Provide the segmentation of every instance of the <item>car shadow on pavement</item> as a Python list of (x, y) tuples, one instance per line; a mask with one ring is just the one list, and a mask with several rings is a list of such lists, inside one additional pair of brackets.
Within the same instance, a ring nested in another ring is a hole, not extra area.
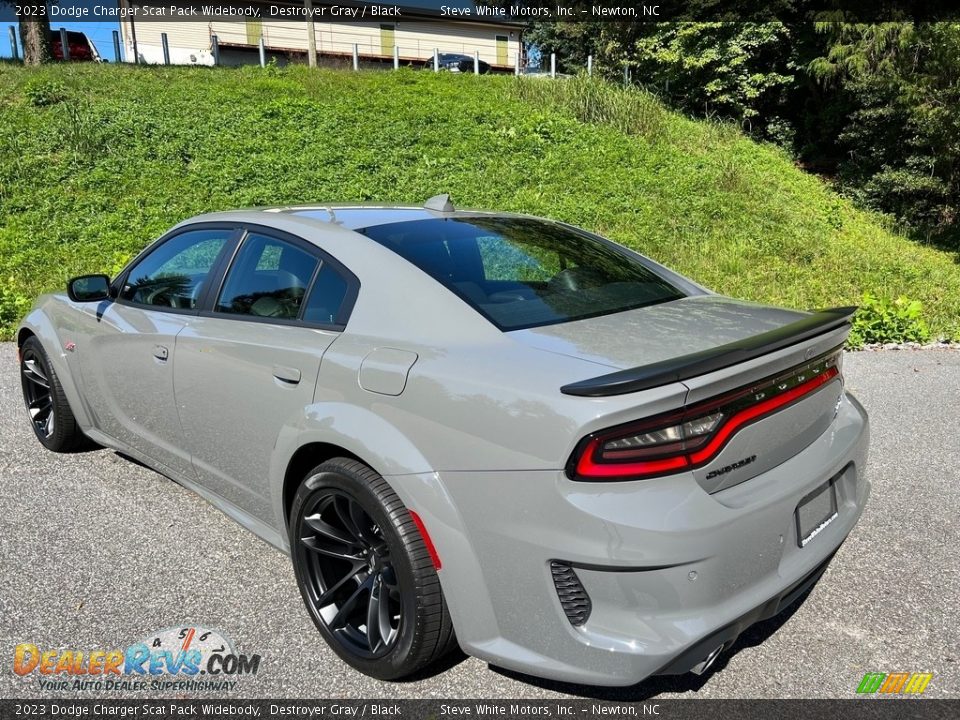
[(113, 453), (121, 459), (125, 461), (145, 469), (151, 472), (159, 474), (171, 481), (178, 484), (176, 480), (162, 473), (139, 460), (118, 450)]
[(714, 674), (723, 670), (732, 658), (743, 649), (760, 645), (777, 632), (794, 614), (809, 596), (813, 588), (809, 588), (789, 606), (775, 616), (757, 623), (743, 631), (732, 647), (721, 654), (705, 674), (699, 676), (692, 673), (668, 676), (653, 676), (633, 686), (621, 687), (602, 687), (542, 679), (491, 665), (491, 670), (506, 677), (554, 692), (585, 698), (616, 702), (641, 702), (655, 697), (663, 693), (680, 693), (697, 692), (708, 683)]
[(72, 455), (83, 454), (102, 450), (105, 448), (87, 437), (84, 437), (76, 446), (69, 449), (57, 451), (62, 454), (67, 455)]
[(469, 658), (458, 646), (444, 655), (441, 659), (410, 675), (389, 681), (392, 683), (398, 683), (402, 684), (412, 682), (424, 681), (443, 674)]

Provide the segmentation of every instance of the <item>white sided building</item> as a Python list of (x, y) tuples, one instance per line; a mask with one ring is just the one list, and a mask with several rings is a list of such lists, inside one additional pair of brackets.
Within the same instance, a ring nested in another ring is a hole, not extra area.
[[(350, 65), (356, 47), (360, 62), (367, 66), (393, 63), (395, 51), (402, 65), (419, 65), (431, 59), (434, 51), (475, 56), (495, 70), (512, 71), (520, 57), (522, 65), (522, 23), (484, 16), (470, 0), (445, 0), (441, 2), (426, 0), (400, 0), (398, 17), (372, 17), (373, 3), (341, 3), (313, 0), (315, 11), (313, 25), (318, 65)], [(262, 36), (268, 58), (276, 58), (278, 62), (306, 62), (309, 43), (304, 1), (281, 1), (262, 6), (261, 17), (225, 16), (194, 20), (121, 17), (120, 24), (125, 59), (148, 64), (165, 63), (162, 37), (166, 34), (170, 64), (214, 65), (212, 37), (216, 35), (221, 65), (234, 65), (259, 62), (259, 44)], [(121, 1), (121, 6), (164, 6), (163, 2)], [(346, 14), (366, 4), (368, 8), (365, 16)], [(237, 3), (237, 8), (249, 9), (250, 3)], [(231, 0), (225, 0), (220, 7), (230, 8)], [(455, 15), (450, 6), (462, 8)], [(281, 17), (287, 12), (294, 17)]]

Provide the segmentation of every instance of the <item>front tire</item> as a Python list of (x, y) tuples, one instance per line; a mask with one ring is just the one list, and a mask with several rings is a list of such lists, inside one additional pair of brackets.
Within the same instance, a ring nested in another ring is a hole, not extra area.
[(324, 639), (345, 662), (363, 673), (382, 680), (394, 680), (410, 675), (441, 658), (456, 644), (452, 625), (434, 565), (424, 542), (406, 507), (382, 477), (358, 460), (338, 458), (319, 465), (310, 472), (296, 493), (291, 512), (289, 538), (295, 576), (307, 609)]
[(54, 452), (73, 452), (85, 446), (88, 441), (76, 422), (58, 377), (38, 337), (31, 336), (22, 345), (20, 351), (21, 384), (25, 403), (35, 435), (46, 448)]

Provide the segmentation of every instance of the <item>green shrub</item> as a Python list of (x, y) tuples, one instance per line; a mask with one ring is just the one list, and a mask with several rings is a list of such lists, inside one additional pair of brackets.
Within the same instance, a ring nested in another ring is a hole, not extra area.
[(16, 325), (29, 310), (31, 303), (30, 299), (22, 295), (9, 292), (0, 287), (0, 328), (11, 332)]
[(601, 80), (581, 75), (557, 82), (545, 79), (517, 78), (512, 85), (513, 94), (523, 101), (544, 109), (567, 111), (580, 122), (607, 124), (626, 134), (646, 136), (652, 136), (662, 131), (667, 114), (661, 104), (647, 91), (635, 87), (621, 88)]
[(105, 154), (110, 150), (111, 139), (105, 131), (105, 123), (102, 119), (97, 117), (89, 102), (70, 101), (62, 103), (57, 110), (60, 114), (58, 119), (62, 139), (65, 146), (70, 152), (74, 160), (88, 159)]
[(859, 311), (855, 315), (848, 343), (855, 348), (868, 344), (884, 343), (929, 342), (931, 338), (931, 333), (923, 317), (923, 307), (921, 302), (903, 297), (892, 300), (877, 297), (869, 293), (864, 293)]
[(66, 87), (62, 83), (44, 78), (40, 77), (29, 80), (26, 84), (23, 91), (26, 98), (34, 107), (43, 107), (57, 104), (66, 99), (67, 95)]

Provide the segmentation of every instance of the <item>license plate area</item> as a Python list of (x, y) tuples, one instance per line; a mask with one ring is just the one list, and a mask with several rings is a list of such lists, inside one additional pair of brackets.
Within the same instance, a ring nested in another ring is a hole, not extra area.
[(808, 544), (831, 523), (838, 517), (838, 507), (836, 483), (839, 476), (835, 476), (802, 498), (795, 511), (795, 516), (798, 546), (802, 548)]

